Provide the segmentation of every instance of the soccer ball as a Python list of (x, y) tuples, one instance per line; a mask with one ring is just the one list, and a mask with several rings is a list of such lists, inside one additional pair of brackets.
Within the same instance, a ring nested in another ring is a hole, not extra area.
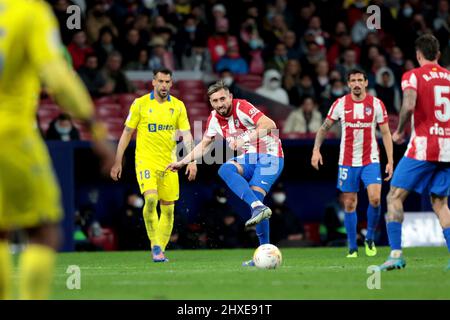
[(255, 251), (253, 257), (254, 262), (256, 267), (262, 269), (274, 269), (280, 266), (282, 262), (282, 255), (279, 249), (275, 245), (269, 244), (265, 244), (258, 247)]

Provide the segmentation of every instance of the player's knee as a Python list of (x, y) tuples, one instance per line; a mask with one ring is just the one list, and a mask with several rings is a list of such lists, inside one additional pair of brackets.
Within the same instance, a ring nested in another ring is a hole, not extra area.
[(369, 198), (369, 202), (372, 207), (379, 207), (380, 205), (380, 197), (378, 196), (373, 196)]
[(155, 207), (156, 209), (157, 203), (157, 198), (156, 194), (150, 194), (145, 196), (145, 200), (144, 211), (148, 212), (152, 212)]
[(344, 199), (344, 203), (345, 211), (348, 212), (352, 212), (356, 210), (356, 207), (357, 203), (356, 198), (351, 197), (347, 197)]
[(237, 167), (233, 164), (229, 163), (225, 163), (221, 165), (218, 171), (219, 176), (224, 180), (231, 174), (238, 172)]
[(387, 202), (388, 206), (391, 205), (392, 205), (396, 202), (400, 200), (400, 197), (391, 189), (388, 194), (387, 197)]
[(58, 250), (62, 242), (62, 235), (61, 230), (59, 226), (54, 224), (48, 224), (32, 228), (27, 230), (28, 235), (31, 243), (37, 244), (49, 247), (54, 250)]
[(440, 197), (432, 195), (431, 198), (431, 202), (433, 210), (437, 213), (441, 211), (442, 209), (447, 207), (448, 206), (446, 197)]

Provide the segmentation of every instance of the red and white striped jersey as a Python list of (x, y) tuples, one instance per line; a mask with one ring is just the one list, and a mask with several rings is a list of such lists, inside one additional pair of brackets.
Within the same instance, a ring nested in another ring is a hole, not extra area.
[(450, 162), (450, 72), (436, 64), (427, 64), (421, 67), (417, 68), (405, 73), (402, 78), (402, 90), (411, 89), (416, 90), (417, 94), (416, 106), (411, 121), (411, 136), (405, 156), (411, 158), (418, 160), (445, 162)]
[[(258, 121), (264, 114), (249, 102), (242, 99), (232, 99), (232, 114), (228, 117), (223, 117), (214, 110), (211, 113), (207, 121), (207, 125), (205, 134), (209, 137), (214, 137), (218, 134), (224, 138), (229, 142), (233, 139), (241, 137), (247, 132), (256, 129), (256, 124)], [(243, 147), (244, 153), (262, 153), (280, 157), (284, 156), (282, 148), (281, 141), (277, 135), (271, 133), (251, 143), (246, 143)]]
[(367, 94), (363, 101), (354, 101), (350, 93), (334, 101), (326, 118), (336, 121), (340, 120), (342, 129), (341, 143), (340, 148), (339, 165), (358, 167), (380, 162), (379, 155), (379, 149), (375, 134), (377, 124), (383, 124), (388, 122), (388, 116), (383, 102), (377, 98)]

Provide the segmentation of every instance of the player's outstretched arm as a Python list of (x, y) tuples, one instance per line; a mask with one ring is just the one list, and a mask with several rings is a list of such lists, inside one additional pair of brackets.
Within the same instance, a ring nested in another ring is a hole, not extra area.
[(403, 101), (399, 117), (399, 122), (396, 130), (392, 136), (394, 142), (400, 144), (404, 142), (404, 132), (405, 126), (407, 122), (410, 118), (415, 109), (417, 97), (417, 92), (413, 89), (406, 89), (403, 94)]
[(315, 144), (314, 142), (313, 152), (311, 160), (311, 165), (317, 170), (319, 170), (319, 164), (323, 166), (323, 160), (320, 152), (320, 148), (322, 144), (325, 139), (328, 132), (335, 122), (334, 120), (328, 118), (327, 117), (318, 131), (315, 138)]
[(393, 144), (389, 126), (388, 122), (383, 124), (379, 125), (382, 136), (383, 143), (386, 153), (388, 162), (386, 166), (385, 173), (387, 173), (387, 177), (383, 180), (388, 181), (391, 179), (393, 172), (394, 163), (393, 162)]
[[(180, 132), (183, 137), (183, 143), (185, 146), (188, 153), (192, 152), (194, 148), (194, 140), (190, 130), (186, 130), (184, 131), (180, 131)], [(185, 174), (188, 176), (188, 181), (192, 181), (195, 180), (198, 169), (197, 168), (196, 161), (193, 161), (187, 165)]]
[(184, 166), (190, 163), (199, 159), (207, 152), (208, 148), (214, 140), (214, 138), (213, 137), (209, 137), (205, 135), (200, 143), (185, 157), (181, 160), (177, 162), (172, 163), (167, 166), (166, 170), (177, 171), (183, 167)]
[(116, 153), (114, 164), (111, 169), (110, 171), (110, 175), (112, 179), (116, 181), (121, 178), (123, 156), (125, 151), (128, 146), (131, 139), (135, 130), (135, 129), (125, 126), (119, 141)]

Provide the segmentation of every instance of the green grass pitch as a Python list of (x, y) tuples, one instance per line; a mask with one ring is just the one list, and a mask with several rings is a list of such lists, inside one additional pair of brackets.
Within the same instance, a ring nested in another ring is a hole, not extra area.
[[(52, 299), (180, 299), (184, 300), (241, 299), (286, 299), (290, 300), (305, 299), (450, 299), (450, 272), (445, 272), (443, 268), (447, 265), (449, 256), (446, 248), (415, 248), (405, 249), (404, 253), (407, 263), (406, 269), (387, 272), (381, 272), (381, 288), (369, 290), (367, 286), (367, 279), (372, 275), (367, 273), (367, 266), (381, 264), (388, 255), (388, 248), (379, 248), (378, 256), (370, 258), (365, 256), (362, 247), (358, 259), (345, 259), (345, 248), (297, 248), (281, 249), (283, 256), (283, 265), (277, 270), (260, 270), (241, 266), (241, 262), (249, 258), (254, 250), (247, 249), (225, 250), (195, 250), (167, 251), (170, 263), (152, 263), (149, 252), (118, 252), (66, 253), (58, 255), (53, 286)], [(65, 285), (70, 274), (66, 273), (68, 265), (78, 265), (81, 271), (81, 289), (69, 290)]]

